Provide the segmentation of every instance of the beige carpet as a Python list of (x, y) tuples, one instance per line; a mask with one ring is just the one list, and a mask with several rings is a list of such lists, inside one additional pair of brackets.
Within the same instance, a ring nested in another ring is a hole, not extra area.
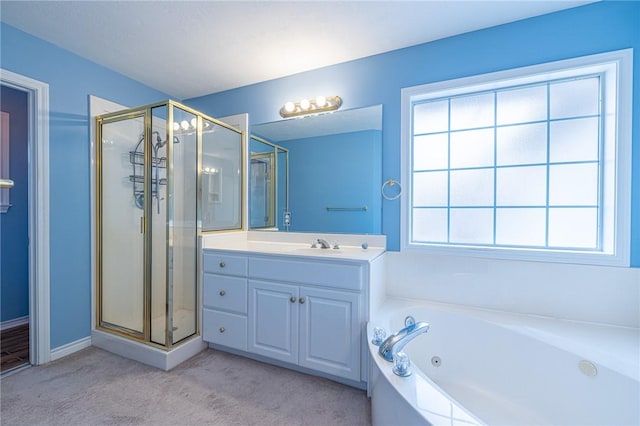
[(29, 368), (0, 379), (1, 409), (0, 423), (4, 425), (182, 425), (366, 425), (371, 424), (370, 407), (365, 392), (324, 379), (303, 374), (214, 350), (207, 350), (169, 372), (164, 372), (95, 348), (90, 348), (43, 366)]

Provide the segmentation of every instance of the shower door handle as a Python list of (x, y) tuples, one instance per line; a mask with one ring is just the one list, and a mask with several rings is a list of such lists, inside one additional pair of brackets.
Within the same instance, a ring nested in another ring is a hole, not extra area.
[(143, 234), (145, 233), (146, 229), (146, 223), (145, 218), (146, 217), (142, 216), (140, 218), (140, 233)]

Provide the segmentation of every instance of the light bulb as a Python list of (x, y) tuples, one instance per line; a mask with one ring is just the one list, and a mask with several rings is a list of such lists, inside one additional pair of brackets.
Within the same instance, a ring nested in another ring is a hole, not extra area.
[(320, 108), (324, 107), (325, 106), (327, 102), (326, 97), (322, 96), (318, 96), (316, 99), (316, 106)]
[(310, 103), (308, 99), (302, 99), (300, 102), (300, 108), (303, 110), (308, 110), (310, 107)]
[(180, 128), (180, 124), (176, 122), (174, 122), (173, 125), (173, 129), (174, 131), (178, 131)]
[(183, 120), (182, 122), (181, 120), (180, 127), (184, 130), (188, 130), (189, 128), (189, 122), (187, 120)]
[(193, 128), (196, 128), (197, 120), (195, 117), (191, 119), (190, 123)]
[(286, 112), (290, 113), (294, 111), (295, 109), (295, 105), (293, 102), (289, 101), (285, 103), (284, 108)]

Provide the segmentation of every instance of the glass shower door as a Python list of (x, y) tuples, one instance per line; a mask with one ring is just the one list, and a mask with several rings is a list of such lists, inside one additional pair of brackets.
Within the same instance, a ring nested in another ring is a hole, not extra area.
[(243, 137), (241, 132), (209, 120), (203, 119), (201, 158), (202, 164), (201, 212), (202, 232), (242, 229), (242, 207)]
[(98, 151), (98, 214), (100, 215), (98, 268), (97, 272), (100, 276), (100, 324), (140, 338), (144, 336), (145, 303), (144, 274), (144, 213), (140, 204), (144, 199), (144, 118), (143, 114), (126, 119), (119, 118), (112, 122), (104, 121), (101, 127), (101, 141)]
[(171, 344), (175, 344), (197, 332), (197, 200), (198, 165), (197, 148), (197, 136), (198, 118), (194, 114), (173, 106), (173, 137), (171, 138), (169, 162), (170, 183), (169, 192), (169, 294), (170, 300), (169, 307), (171, 314)]
[(151, 108), (151, 126), (149, 176), (148, 180), (150, 197), (147, 209), (147, 226), (150, 233), (150, 243), (147, 247), (147, 257), (149, 261), (147, 265), (150, 287), (150, 341), (163, 346), (167, 345), (168, 324), (167, 305), (168, 229), (167, 225), (168, 211), (168, 200), (170, 196), (170, 169), (167, 127), (168, 111), (167, 104)]

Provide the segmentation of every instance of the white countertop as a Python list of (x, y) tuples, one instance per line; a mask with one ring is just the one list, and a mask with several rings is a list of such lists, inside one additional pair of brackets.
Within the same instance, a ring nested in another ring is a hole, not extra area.
[[(307, 234), (300, 235), (299, 239), (306, 242), (292, 242), (293, 238), (289, 234), (286, 242), (256, 240), (247, 238), (247, 233), (239, 232), (232, 234), (225, 234), (221, 235), (211, 234), (202, 236), (202, 248), (243, 252), (255, 254), (268, 254), (329, 259), (334, 260), (346, 260), (371, 261), (384, 253), (385, 248), (377, 246), (369, 246), (366, 250), (360, 246), (339, 244), (339, 249), (327, 248), (329, 249), (311, 248), (312, 237)], [(324, 238), (332, 245), (340, 238), (348, 244), (353, 243), (354, 239), (341, 236), (333, 238)], [(359, 238), (366, 244), (367, 240), (365, 235)]]

